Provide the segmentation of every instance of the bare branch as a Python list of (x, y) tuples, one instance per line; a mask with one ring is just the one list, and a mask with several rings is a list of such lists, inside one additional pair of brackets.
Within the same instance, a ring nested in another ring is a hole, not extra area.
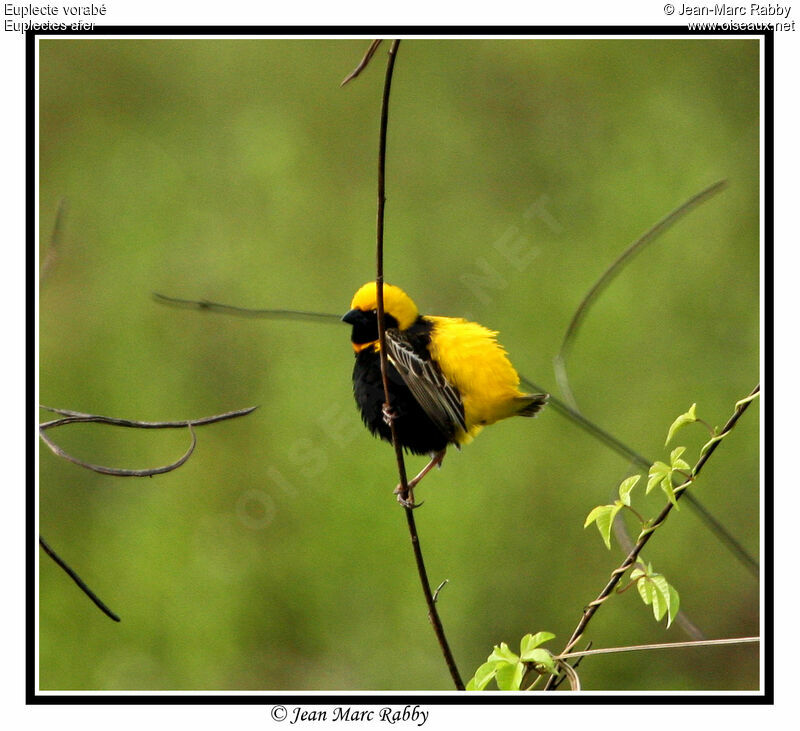
[(246, 415), (256, 410), (258, 406), (249, 407), (207, 417), (191, 420), (152, 422), (123, 419), (79, 412), (51, 407), (40, 404), (39, 408), (54, 413), (61, 414), (69, 418), (44, 423), (40, 425), (40, 430), (69, 423), (88, 423), (92, 422), (103, 423), (116, 426), (147, 429), (162, 429), (194, 427), (201, 426)]
[[(82, 467), (103, 474), (122, 477), (148, 477), (172, 471), (183, 465), (191, 456), (196, 446), (197, 440), (194, 427), (205, 425), (249, 414), (258, 407), (251, 407), (199, 419), (174, 422), (151, 422), (137, 421), (84, 413), (44, 406), (39, 407), (45, 410), (60, 414), (65, 417), (40, 424), (39, 428), (40, 438), (55, 455)], [(70, 455), (45, 434), (45, 430), (77, 423), (101, 423), (121, 427), (145, 429), (188, 428), (192, 441), (186, 452), (177, 460), (165, 466), (137, 470), (116, 468), (93, 464)]]
[[(196, 446), (197, 440), (194, 427), (205, 425), (249, 414), (258, 407), (251, 407), (199, 419), (174, 422), (152, 422), (136, 421), (79, 412), (40, 405), (41, 409), (62, 415), (62, 418), (39, 424), (39, 435), (42, 440), (54, 454), (81, 467), (103, 474), (121, 477), (148, 477), (172, 471), (184, 464), (192, 454)], [(176, 462), (160, 467), (138, 470), (115, 468), (90, 463), (70, 455), (45, 434), (45, 430), (76, 423), (101, 423), (119, 427), (146, 429), (188, 428), (191, 438), (191, 443), (188, 449)], [(52, 548), (39, 535), (39, 542), (42, 548), (94, 603), (108, 616), (119, 623), (120, 618), (108, 608)]]
[(592, 655), (611, 654), (616, 653), (665, 649), (675, 649), (710, 646), (756, 643), (760, 642), (760, 637), (744, 637), (742, 638), (728, 638), (709, 640), (690, 641), (667, 643), (648, 644), (607, 648), (565, 653), (558, 655), (555, 659), (562, 660), (585, 657)]
[(438, 597), (442, 589), (449, 583), (449, 579), (444, 579), (438, 586), (433, 593), (433, 597), (432, 598), (434, 603), (438, 602)]
[(569, 681), (572, 691), (581, 691), (581, 685), (579, 677), (574, 667), (567, 662), (557, 660), (557, 663)]
[[(578, 657), (571, 664), (568, 656), (563, 656), (563, 655), (558, 658), (568, 658), (562, 661), (571, 667), (575, 671), (584, 659), (582, 655)], [(552, 689), (554, 690), (558, 688), (567, 677), (566, 672), (565, 674), (560, 675), (553, 685)], [(592, 642), (590, 640), (587, 644), (584, 652), (590, 650), (592, 646)], [(537, 680), (542, 677), (541, 675)], [(528, 688), (529, 691), (532, 688)]]
[[(40, 426), (40, 437), (53, 453), (62, 458), (84, 468), (103, 474), (124, 477), (148, 477), (173, 471), (184, 464), (192, 454), (196, 445), (196, 436), (192, 426), (188, 425), (191, 436), (191, 442), (189, 448), (177, 461), (160, 467), (143, 469), (139, 470), (107, 467), (102, 465), (98, 465), (81, 460), (69, 454), (46, 436), (42, 428)], [(79, 423), (74, 420), (68, 423)]]
[(185, 309), (194, 309), (210, 311), (242, 317), (272, 319), (289, 319), (324, 322), (341, 322), (341, 316), (336, 314), (282, 309), (253, 309), (218, 303), (205, 300), (195, 300), (181, 299), (153, 292), (153, 298), (159, 303)]
[(42, 548), (55, 562), (76, 584), (91, 600), (103, 613), (116, 622), (120, 622), (120, 617), (113, 612), (84, 582), (80, 577), (49, 545), (40, 534), (39, 539), (39, 543)]

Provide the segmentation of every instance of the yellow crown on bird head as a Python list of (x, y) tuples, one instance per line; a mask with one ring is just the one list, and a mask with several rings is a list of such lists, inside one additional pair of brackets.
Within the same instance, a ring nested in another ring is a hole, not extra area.
[[(419, 313), (417, 306), (403, 290), (396, 286), (384, 282), (383, 289), (384, 309), (385, 313), (392, 316), (397, 321), (399, 329), (403, 330), (408, 328), (417, 320)], [(377, 309), (377, 286), (375, 281), (370, 281), (363, 285), (355, 294), (351, 303), (351, 309), (369, 312)]]

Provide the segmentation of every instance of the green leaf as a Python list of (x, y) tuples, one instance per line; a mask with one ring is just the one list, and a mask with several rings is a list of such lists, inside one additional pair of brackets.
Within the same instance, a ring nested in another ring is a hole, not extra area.
[(631, 579), (637, 582), (637, 589), (645, 605), (652, 605), (654, 616), (659, 622), (666, 613), (668, 618), (667, 627), (669, 627), (677, 614), (679, 609), (680, 601), (677, 591), (670, 585), (662, 574), (656, 573), (653, 569), (652, 564), (648, 563), (644, 570), (638, 567), (631, 572)]
[(654, 585), (663, 596), (666, 603), (668, 600), (668, 594), (669, 584), (666, 579), (662, 574), (652, 573), (649, 578)]
[(673, 470), (689, 470), (690, 468), (689, 464), (684, 461), (681, 457), (686, 448), (684, 447), (678, 447), (671, 452), (670, 459), (670, 463)]
[(687, 447), (679, 446), (672, 450), (670, 454), (670, 464), (673, 465), (676, 460), (680, 458), (685, 451)]
[(609, 505), (601, 505), (603, 506), (598, 506), (592, 509), (585, 520), (584, 527), (585, 529), (587, 527), (597, 520), (599, 516), (605, 511), (609, 510), (612, 507)]
[(678, 511), (680, 509), (678, 505), (673, 485), (671, 472), (669, 475), (665, 476), (661, 482), (661, 487), (668, 499)]
[(681, 428), (686, 425), (697, 421), (696, 410), (696, 403), (694, 403), (687, 412), (678, 416), (669, 428), (668, 435), (665, 443), (665, 447), (670, 442), (676, 432)]
[(667, 477), (671, 478), (671, 467), (661, 461), (657, 461), (651, 465), (648, 474), (648, 482), (646, 490), (646, 494), (649, 494), (652, 489)]
[(543, 648), (532, 649), (530, 656), (526, 660), (539, 666), (543, 666), (546, 670), (552, 674), (556, 674), (557, 672), (555, 661), (551, 653), (547, 650)]
[(486, 662), (477, 669), (474, 676), (470, 680), (466, 686), (466, 690), (483, 690), (495, 676), (499, 662)]
[(525, 670), (525, 664), (520, 661), (513, 663), (507, 663), (499, 664), (495, 677), (499, 690), (519, 690)]
[(652, 595), (652, 605), (654, 617), (659, 622), (667, 610), (666, 601), (661, 593), (654, 587)]
[(659, 622), (666, 612), (669, 606), (669, 585), (664, 576), (660, 574), (655, 574), (649, 577), (650, 584), (653, 588), (653, 612), (656, 620)]
[(528, 634), (523, 637), (520, 644), (520, 658), (524, 661), (531, 661), (530, 653), (541, 644), (555, 638), (553, 633), (542, 631), (535, 634)]
[(599, 506), (593, 509), (587, 517), (584, 525), (584, 529), (593, 522), (595, 522), (606, 546), (610, 551), (611, 545), (610, 540), (612, 527), (615, 516), (623, 506), (618, 500), (615, 504)]
[(625, 479), (619, 486), (619, 497), (621, 502), (626, 506), (630, 506), (631, 502), (630, 498), (630, 494), (632, 490), (639, 481), (642, 475), (635, 475)]
[(642, 576), (637, 583), (637, 589), (645, 605), (651, 605), (653, 601), (653, 597), (655, 589), (649, 581), (647, 576)]
[(493, 651), (488, 658), (488, 662), (493, 662), (502, 661), (510, 663), (515, 663), (519, 661), (519, 657), (509, 649), (507, 643), (502, 642), (499, 647), (495, 645)]

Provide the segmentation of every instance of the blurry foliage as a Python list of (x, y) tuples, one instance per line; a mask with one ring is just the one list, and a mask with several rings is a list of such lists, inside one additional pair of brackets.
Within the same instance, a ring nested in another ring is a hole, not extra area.
[[(43, 535), (123, 619), (114, 625), (46, 558), (40, 564), (40, 680), (42, 689), (449, 689), (450, 680), (427, 621), (403, 517), (391, 493), (397, 479), (392, 452), (362, 429), (350, 392), (352, 357), (346, 326), (240, 320), (160, 307), (151, 291), (242, 305), (344, 312), (355, 289), (373, 276), (377, 133), (384, 48), (358, 80), (338, 88), (366, 48), (363, 41), (198, 40), (59, 40), (40, 44), (40, 262), (62, 197), (70, 206), (40, 297), (40, 390), (43, 404), (146, 421), (191, 418), (259, 403), (254, 415), (208, 428), (201, 451), (177, 472), (138, 482), (89, 473), (41, 451), (40, 523)], [(702, 400), (705, 417), (722, 421), (759, 378), (759, 102), (757, 41), (689, 40), (406, 41), (397, 61), (389, 127), (386, 280), (404, 286), (424, 312), (468, 316), (498, 330), (520, 372), (553, 389), (552, 359), (581, 296), (622, 249), (673, 207), (718, 178), (730, 181), (728, 190), (693, 213), (634, 261), (597, 302), (572, 350), (570, 382), (585, 414), (646, 455), (661, 455), (665, 425), (688, 403)], [(629, 465), (549, 409), (537, 419), (494, 425), (421, 485), (417, 518), (431, 581), (451, 580), (439, 599), (440, 612), (462, 674), (468, 675), (499, 640), (547, 628), (563, 639), (621, 558), (581, 527), (589, 509), (612, 498)], [(681, 587), (681, 606), (710, 638), (758, 634), (757, 583), (687, 509), (648, 547), (647, 558)], [(753, 689), (759, 683), (756, 646), (596, 657), (581, 665), (583, 688), (655, 690)], [(698, 496), (758, 556), (758, 402), (707, 467)], [(66, 449), (85, 458), (120, 465), (157, 464), (182, 444), (182, 436), (87, 429), (70, 433)], [(589, 632), (597, 647), (685, 639), (677, 625), (663, 632), (629, 591), (597, 615)], [(524, 214), (543, 204), (550, 218)]]

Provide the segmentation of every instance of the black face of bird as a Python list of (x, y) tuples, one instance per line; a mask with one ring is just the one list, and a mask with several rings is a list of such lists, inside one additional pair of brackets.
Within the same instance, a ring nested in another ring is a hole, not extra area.
[[(366, 311), (354, 309), (349, 311), (342, 317), (342, 321), (352, 325), (352, 330), (351, 341), (355, 344), (363, 344), (372, 343), (378, 340), (378, 327), (377, 314), (376, 310)], [(384, 322), (386, 329), (397, 328), (398, 326), (397, 320), (391, 315), (384, 313)]]

